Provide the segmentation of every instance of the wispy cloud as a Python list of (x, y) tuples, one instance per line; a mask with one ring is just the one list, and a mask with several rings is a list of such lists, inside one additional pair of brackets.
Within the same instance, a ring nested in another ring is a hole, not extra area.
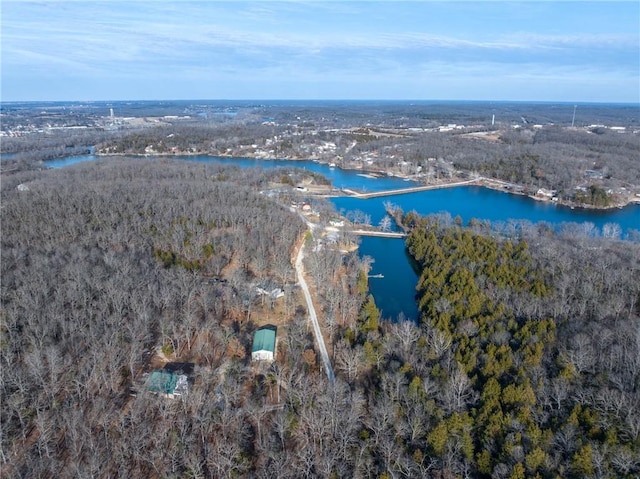
[[(187, 81), (258, 74), (264, 77), (337, 82), (357, 76), (374, 79), (429, 75), (469, 77), (469, 71), (480, 76), (488, 71), (521, 72), (521, 78), (548, 78), (550, 73), (562, 76), (564, 72), (586, 72), (595, 77), (618, 74), (625, 78), (638, 73), (638, 27), (620, 27), (620, 21), (592, 28), (597, 19), (583, 27), (583, 17), (566, 26), (541, 17), (557, 6), (536, 3), (504, 4), (494, 9), (491, 2), (482, 4), (422, 2), (236, 2), (139, 1), (127, 2), (4, 2), (2, 20), (2, 57), (3, 75), (13, 78), (36, 73), (90, 79), (92, 75), (116, 75), (132, 78), (183, 78)], [(504, 12), (519, 20), (513, 26)]]

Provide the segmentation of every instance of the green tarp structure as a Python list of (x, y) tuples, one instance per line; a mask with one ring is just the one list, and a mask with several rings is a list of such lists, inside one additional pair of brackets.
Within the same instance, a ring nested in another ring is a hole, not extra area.
[(155, 371), (150, 374), (148, 385), (148, 390), (156, 393), (170, 395), (180, 395), (187, 392), (187, 379), (185, 375), (177, 374), (165, 371)]

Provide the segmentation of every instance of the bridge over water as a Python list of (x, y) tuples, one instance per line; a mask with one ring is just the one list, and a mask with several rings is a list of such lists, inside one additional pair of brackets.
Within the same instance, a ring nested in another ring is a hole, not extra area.
[(389, 232), (377, 230), (349, 230), (350, 233), (361, 236), (372, 236), (390, 238), (404, 238), (408, 235), (406, 233), (398, 232)]

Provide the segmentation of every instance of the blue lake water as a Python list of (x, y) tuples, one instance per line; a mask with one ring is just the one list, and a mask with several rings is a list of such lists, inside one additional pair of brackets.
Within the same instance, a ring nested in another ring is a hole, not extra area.
[(325, 164), (307, 160), (281, 160), (277, 159), (263, 160), (248, 158), (234, 158), (198, 156), (175, 157), (180, 160), (208, 163), (230, 164), (246, 168), (298, 168), (323, 175), (337, 188), (348, 188), (371, 192), (402, 188), (415, 184), (396, 177), (384, 177), (375, 179), (363, 176), (361, 172), (354, 170), (345, 170), (338, 168), (332, 168)]
[[(511, 220), (527, 220), (533, 223), (546, 222), (552, 227), (561, 227), (563, 223), (576, 223), (591, 224), (600, 231), (606, 223), (614, 223), (620, 226), (623, 236), (634, 230), (640, 230), (640, 205), (631, 205), (621, 209), (597, 210), (574, 209), (547, 202), (540, 202), (524, 196), (511, 194), (475, 186), (465, 186), (403, 195), (397, 195), (363, 200), (351, 197), (338, 197), (330, 199), (338, 211), (344, 213), (359, 210), (370, 216), (372, 225), (377, 225), (385, 215), (384, 202), (390, 202), (400, 207), (406, 212), (414, 210), (421, 215), (444, 212), (448, 212), (452, 217), (460, 216), (465, 225), (473, 218), (495, 222), (507, 222)], [(382, 274), (384, 278), (371, 278), (369, 282), (370, 289), (384, 318), (395, 320), (400, 313), (411, 319), (417, 318), (417, 309), (414, 298), (417, 277), (406, 254), (403, 240), (369, 237), (361, 237), (360, 254), (373, 257), (372, 275)], [(386, 177), (377, 179), (361, 176), (361, 172), (354, 170), (345, 170), (310, 161), (240, 159), (205, 156), (175, 157), (179, 161), (192, 161), (204, 163), (232, 164), (245, 168), (251, 167), (274, 168), (300, 168), (324, 175), (335, 187), (372, 191), (378, 191), (408, 187), (414, 184), (395, 177)], [(98, 158), (92, 154), (49, 161), (48, 165), (55, 168), (64, 167)]]
[(48, 160), (44, 162), (47, 167), (54, 168), (61, 168), (84, 162), (96, 160), (101, 157), (93, 155), (87, 155), (71, 156), (52, 160)]
[[(599, 210), (572, 209), (551, 203), (537, 201), (522, 195), (515, 195), (476, 186), (460, 187), (361, 200), (353, 197), (339, 197), (332, 200), (338, 211), (360, 210), (371, 217), (371, 224), (376, 225), (385, 215), (384, 202), (388, 201), (400, 207), (406, 212), (414, 210), (421, 215), (447, 212), (453, 217), (460, 215), (465, 225), (473, 218), (493, 221), (527, 220), (533, 223), (545, 222), (554, 227), (562, 227), (563, 223), (592, 223), (599, 231), (607, 223), (619, 224), (624, 235), (632, 229), (640, 230), (640, 206), (632, 205), (624, 208), (603, 211)], [(410, 265), (402, 240), (366, 237), (361, 238), (360, 253), (374, 258), (372, 274), (384, 274), (384, 279), (372, 278), (368, 284), (384, 318), (395, 320), (400, 313), (411, 320), (419, 317), (414, 297), (417, 277)]]
[[(180, 161), (189, 161), (201, 163), (212, 163), (232, 165), (244, 168), (298, 168), (321, 174), (327, 178), (335, 188), (351, 188), (366, 191), (380, 191), (407, 187), (415, 184), (396, 177), (386, 177), (375, 179), (362, 176), (362, 172), (329, 167), (328, 165), (308, 160), (259, 159), (247, 158), (238, 158), (192, 155), (194, 156), (176, 156), (168, 157)], [(46, 165), (52, 168), (61, 168), (82, 162), (110, 158), (96, 155), (81, 155), (46, 161)]]
[(418, 277), (411, 265), (411, 260), (407, 253), (402, 239), (393, 239), (377, 237), (362, 237), (359, 252), (361, 257), (370, 256), (374, 261), (371, 267), (370, 276), (381, 274), (382, 278), (369, 277), (369, 289), (374, 298), (383, 318), (397, 320), (400, 314), (409, 319), (418, 319), (418, 310), (415, 298), (415, 293)]
[[(351, 197), (339, 197), (332, 200), (338, 210), (348, 211), (358, 209), (371, 217), (371, 223), (376, 226), (386, 213), (383, 203), (388, 201), (400, 207), (406, 212), (414, 210), (423, 215), (447, 211), (453, 217), (459, 215), (465, 225), (471, 218), (506, 222), (510, 220), (528, 220), (534, 223), (545, 221), (552, 226), (559, 227), (568, 222), (591, 223), (600, 230), (607, 223), (618, 223), (624, 235), (631, 229), (640, 230), (640, 206), (631, 205), (621, 209), (602, 211), (572, 209), (551, 203), (537, 201), (525, 196), (509, 194), (481, 187), (461, 187), (363, 200)], [(410, 319), (418, 319), (418, 312), (414, 297), (417, 277), (406, 254), (403, 240), (368, 237), (361, 237), (360, 254), (374, 258), (371, 274), (382, 274), (384, 279), (372, 278), (369, 282), (369, 287), (384, 318), (396, 320), (400, 313)]]
[(395, 195), (364, 200), (353, 197), (337, 197), (332, 200), (338, 210), (350, 211), (359, 210), (370, 216), (372, 225), (377, 225), (385, 215), (384, 203), (389, 202), (400, 207), (406, 212), (414, 210), (422, 215), (444, 212), (448, 212), (452, 217), (460, 216), (465, 225), (472, 219), (488, 220), (493, 222), (525, 219), (533, 223), (544, 222), (557, 226), (567, 223), (591, 223), (600, 230), (606, 223), (617, 223), (624, 233), (631, 229), (640, 229), (640, 207), (632, 205), (620, 209), (602, 210), (573, 209), (549, 202), (537, 201), (522, 195), (516, 195), (476, 186), (461, 186), (461, 187), (441, 189), (403, 195)]

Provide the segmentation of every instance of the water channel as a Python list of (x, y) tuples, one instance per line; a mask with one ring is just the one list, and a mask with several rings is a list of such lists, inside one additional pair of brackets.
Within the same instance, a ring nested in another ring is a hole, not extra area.
[[(557, 229), (565, 223), (579, 223), (594, 232), (600, 230), (608, 223), (619, 224), (623, 236), (634, 230), (640, 230), (640, 205), (631, 205), (621, 209), (599, 210), (572, 209), (548, 202), (540, 202), (524, 196), (510, 194), (476, 186), (464, 186), (452, 188), (375, 198), (365, 200), (352, 197), (338, 197), (330, 199), (338, 211), (344, 214), (358, 210), (369, 216), (373, 225), (377, 225), (385, 215), (384, 203), (388, 201), (408, 212), (413, 210), (422, 215), (447, 212), (453, 217), (460, 216), (465, 225), (473, 218), (495, 222), (507, 222), (511, 220), (525, 220), (535, 223), (544, 222)], [(417, 277), (406, 254), (403, 240), (372, 237), (361, 237), (360, 254), (372, 257), (374, 261), (370, 274), (384, 277), (370, 279), (370, 289), (383, 316), (395, 320), (401, 312), (406, 318), (415, 319), (418, 313), (414, 298)], [(238, 159), (206, 156), (176, 157), (177, 160), (238, 165), (243, 168), (255, 167), (270, 168), (301, 168), (325, 176), (335, 187), (371, 191), (382, 191), (409, 187), (416, 183), (393, 177), (374, 178), (363, 176), (360, 171), (335, 168), (312, 161)], [(78, 163), (98, 159), (93, 154), (48, 161), (47, 165), (57, 169)]]

